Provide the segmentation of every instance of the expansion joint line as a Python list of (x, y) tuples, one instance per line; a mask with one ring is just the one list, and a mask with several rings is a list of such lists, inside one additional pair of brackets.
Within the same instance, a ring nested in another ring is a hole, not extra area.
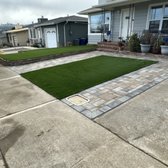
[(9, 166), (3, 153), (0, 147), (0, 154), (2, 158), (4, 164), (4, 168), (9, 168)]
[(142, 149), (139, 148), (133, 144), (126, 140), (122, 137), (116, 133), (107, 128), (101, 124), (96, 122), (97, 121), (93, 120), (92, 121), (105, 129), (115, 135), (120, 139), (126, 143), (130, 145), (140, 151), (147, 155), (153, 159), (157, 161), (167, 167), (168, 167), (168, 164), (167, 164), (155, 157), (148, 153)]

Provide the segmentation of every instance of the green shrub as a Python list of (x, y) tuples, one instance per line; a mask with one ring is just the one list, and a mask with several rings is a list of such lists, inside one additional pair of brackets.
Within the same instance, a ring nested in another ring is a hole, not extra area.
[(143, 44), (150, 44), (151, 43), (151, 39), (152, 35), (149, 30), (143, 30), (142, 34), (140, 38), (140, 43)]
[(137, 35), (138, 34), (134, 34), (130, 36), (128, 43), (128, 47), (129, 51), (134, 52), (140, 52), (141, 51), (140, 46), (140, 41)]

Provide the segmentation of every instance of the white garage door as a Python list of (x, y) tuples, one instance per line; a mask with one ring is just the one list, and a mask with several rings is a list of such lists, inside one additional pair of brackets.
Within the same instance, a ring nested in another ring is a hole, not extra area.
[(56, 32), (55, 28), (49, 28), (45, 29), (45, 37), (46, 41), (45, 39), (46, 43), (46, 47), (48, 48), (52, 48), (57, 47), (57, 45)]

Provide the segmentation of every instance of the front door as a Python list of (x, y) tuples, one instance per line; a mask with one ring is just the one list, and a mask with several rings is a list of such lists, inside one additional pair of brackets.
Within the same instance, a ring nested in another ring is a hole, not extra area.
[(130, 25), (129, 27), (130, 19), (130, 13), (129, 8), (125, 8), (127, 9), (122, 9), (121, 16), (121, 28), (120, 32), (121, 31), (120, 35), (124, 40), (128, 37), (126, 36), (129, 36), (129, 31)]

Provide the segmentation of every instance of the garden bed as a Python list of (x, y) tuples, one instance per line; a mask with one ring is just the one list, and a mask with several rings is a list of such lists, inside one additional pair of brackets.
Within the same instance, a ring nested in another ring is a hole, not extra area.
[(75, 46), (60, 48), (45, 49), (41, 49), (30, 51), (21, 52), (14, 54), (0, 55), (0, 63), (5, 66), (16, 66), (33, 63), (41, 61), (43, 61), (58, 58), (69, 56), (77, 54), (84, 53), (96, 50), (97, 45), (88, 45), (86, 46)]

